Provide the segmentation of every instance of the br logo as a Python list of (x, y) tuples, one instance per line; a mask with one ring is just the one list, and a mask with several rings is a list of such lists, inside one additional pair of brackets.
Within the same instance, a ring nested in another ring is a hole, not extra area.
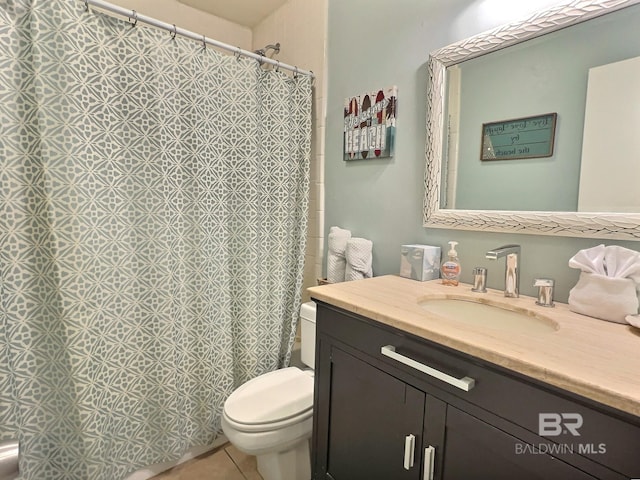
[(538, 434), (541, 436), (558, 436), (562, 434), (570, 433), (574, 436), (580, 436), (578, 430), (583, 424), (583, 418), (581, 414), (575, 413), (539, 413), (539, 423)]

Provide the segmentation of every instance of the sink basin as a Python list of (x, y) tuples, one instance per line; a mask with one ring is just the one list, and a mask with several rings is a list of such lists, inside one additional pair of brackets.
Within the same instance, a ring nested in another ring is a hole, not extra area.
[(526, 334), (552, 333), (558, 330), (558, 324), (551, 319), (528, 310), (494, 302), (483, 298), (477, 300), (466, 298), (441, 297), (425, 299), (419, 302), (420, 306), (427, 311), (468, 325), (509, 332), (514, 332)]

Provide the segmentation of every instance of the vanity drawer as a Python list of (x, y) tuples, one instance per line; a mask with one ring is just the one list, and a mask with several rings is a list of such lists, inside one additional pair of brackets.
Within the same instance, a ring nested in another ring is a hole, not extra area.
[(318, 301), (317, 324), (317, 336), (327, 335), (365, 354), (372, 365), (435, 397), (464, 410), (485, 411), (505, 421), (505, 429), (514, 424), (537, 435), (541, 444), (558, 446), (564, 451), (587, 458), (631, 478), (640, 478), (640, 458), (635, 451), (640, 444), (640, 419), (479, 359), (450, 349), (372, 320)]

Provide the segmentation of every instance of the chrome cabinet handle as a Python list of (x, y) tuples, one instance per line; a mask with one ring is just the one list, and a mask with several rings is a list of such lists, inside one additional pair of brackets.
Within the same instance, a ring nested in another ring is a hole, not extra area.
[(469, 377), (457, 378), (440, 371), (396, 352), (395, 346), (389, 345), (381, 347), (381, 354), (413, 368), (432, 377), (436, 378), (460, 389), (465, 391), (469, 391), (475, 386), (475, 380)]
[(424, 465), (423, 476), (423, 480), (433, 480), (434, 468), (435, 447), (431, 446), (425, 448)]
[(416, 437), (412, 434), (410, 434), (405, 437), (404, 462), (404, 467), (406, 471), (413, 467), (414, 463), (415, 451), (415, 439)]

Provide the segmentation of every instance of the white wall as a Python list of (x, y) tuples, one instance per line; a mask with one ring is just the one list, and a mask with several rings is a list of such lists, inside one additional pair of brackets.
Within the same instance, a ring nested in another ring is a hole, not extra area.
[(222, 42), (239, 47), (246, 50), (251, 50), (252, 42), (252, 33), (251, 29), (182, 4), (175, 0), (107, 0), (111, 3), (157, 19), (170, 24), (176, 24), (177, 26)]
[(640, 56), (627, 60), (608, 64), (593, 68), (589, 71), (579, 189), (578, 211), (589, 212), (640, 212), (640, 196), (638, 192), (638, 179), (640, 179), (640, 136), (637, 131), (640, 120), (640, 91), (637, 87), (640, 83)]

